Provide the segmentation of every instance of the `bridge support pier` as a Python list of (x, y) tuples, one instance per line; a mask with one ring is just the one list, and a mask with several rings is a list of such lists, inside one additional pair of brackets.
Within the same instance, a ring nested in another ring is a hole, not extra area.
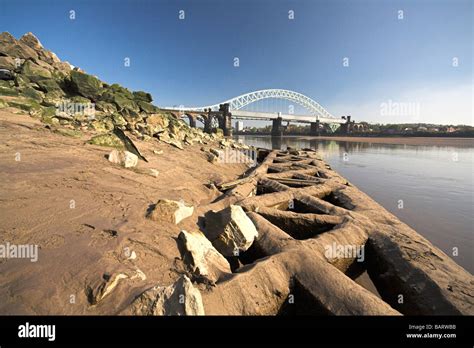
[(222, 115), (219, 121), (220, 128), (224, 131), (223, 132), (224, 136), (232, 136), (232, 127), (231, 114), (229, 110), (229, 106), (231, 106), (227, 103), (223, 104), (221, 104), (220, 107), (219, 111), (220, 111)]
[(313, 136), (319, 136), (320, 134), (319, 127), (320, 129), (320, 121), (318, 120), (315, 121), (317, 122), (311, 122), (310, 127), (310, 135)]
[(271, 136), (274, 137), (281, 137), (283, 132), (282, 122), (282, 118), (281, 117), (277, 117), (279, 118), (273, 119), (272, 123), (272, 127)]
[(342, 124), (341, 127), (341, 132), (342, 134), (346, 134), (350, 133), (351, 129), (351, 116), (347, 116), (346, 119), (346, 123)]
[(212, 130), (212, 117), (213, 117), (211, 113), (211, 109), (209, 109), (207, 115), (203, 115), (204, 123), (204, 132), (208, 134), (211, 134)]
[(188, 116), (189, 122), (189, 126), (192, 128), (196, 128), (196, 120), (195, 116), (194, 116), (190, 114), (186, 114), (187, 118)]

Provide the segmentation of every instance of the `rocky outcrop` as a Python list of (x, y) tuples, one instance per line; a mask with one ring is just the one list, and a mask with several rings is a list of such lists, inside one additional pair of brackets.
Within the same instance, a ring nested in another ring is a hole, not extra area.
[(160, 199), (153, 207), (150, 213), (148, 214), (148, 218), (155, 221), (164, 221), (176, 224), (180, 223), (184, 219), (192, 215), (194, 211), (194, 206), (187, 206), (184, 202), (180, 201), (175, 201), (163, 199)]
[(126, 309), (123, 314), (132, 315), (205, 315), (201, 294), (198, 289), (194, 287), (192, 283), (188, 277), (182, 276), (173, 284), (166, 287), (160, 286), (156, 286), (146, 291), (136, 298), (129, 308)]
[[(10, 70), (14, 76), (13, 81), (0, 81), (0, 107), (9, 107), (18, 108), (41, 120), (54, 128), (72, 127), (78, 132), (107, 133), (117, 128), (130, 133), (142, 140), (161, 141), (181, 150), (196, 143), (205, 143), (219, 140), (223, 137), (218, 134), (206, 134), (200, 129), (190, 128), (187, 124), (170, 113), (162, 111), (152, 104), (152, 95), (143, 91), (131, 91), (117, 84), (108, 84), (78, 68), (74, 68), (67, 62), (61, 62), (55, 54), (47, 50), (32, 33), (28, 33), (18, 40), (8, 33), (0, 33), (0, 67)], [(228, 141), (227, 146), (236, 146), (233, 141)], [(85, 114), (84, 109), (94, 112)], [(102, 146), (108, 146), (106, 142), (102, 142)]]

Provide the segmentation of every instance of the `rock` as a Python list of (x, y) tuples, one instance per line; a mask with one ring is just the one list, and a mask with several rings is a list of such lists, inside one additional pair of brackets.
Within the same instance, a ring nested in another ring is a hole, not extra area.
[(62, 92), (57, 91), (59, 92), (50, 92), (46, 93), (43, 99), (42, 105), (47, 106), (53, 106), (57, 107), (58, 106), (63, 102), (64, 102)]
[(14, 100), (8, 100), (8, 104), (10, 107), (14, 107), (18, 109), (34, 113), (32, 114), (40, 113), (42, 109), (41, 105), (36, 101), (31, 99), (23, 98), (17, 98)]
[(35, 50), (24, 44), (18, 41), (10, 34), (6, 32), (0, 33), (0, 56), (9, 56), (13, 58), (30, 59), (38, 59), (38, 56)]
[(42, 45), (35, 35), (30, 32), (28, 32), (28, 33), (22, 36), (19, 41), (20, 42), (27, 45), (28, 46), (36, 51), (42, 49), (43, 47)]
[(163, 199), (163, 200), (160, 199), (155, 205), (152, 211), (148, 214), (148, 218), (149, 218), (155, 221), (159, 221), (161, 220), (176, 224), (180, 223), (184, 219), (192, 215), (194, 211), (194, 207), (185, 205), (185, 203), (181, 201), (175, 201)]
[(179, 149), (183, 150), (184, 148), (181, 142), (177, 140), (173, 139), (171, 139), (171, 140), (167, 142), (169, 144)]
[(30, 32), (21, 37), (18, 42), (27, 46), (34, 50), (37, 53), (40, 60), (45, 62), (48, 64), (52, 64), (60, 62), (59, 58), (53, 53), (45, 49), (44, 48), (36, 36)]
[(213, 164), (218, 163), (218, 156), (216, 156), (212, 153), (206, 153), (207, 161)]
[(72, 85), (76, 92), (85, 97), (92, 100), (97, 100), (102, 90), (102, 82), (95, 77), (78, 71), (71, 71), (71, 81)]
[(90, 144), (102, 146), (118, 148), (118, 149), (122, 149), (124, 146), (123, 142), (114, 134), (102, 134), (100, 135), (94, 136), (89, 142)]
[(95, 305), (105, 297), (112, 292), (121, 280), (129, 277), (123, 273), (119, 273), (111, 275), (106, 272), (102, 277), (86, 287), (86, 292), (88, 301), (91, 305)]
[[(109, 114), (113, 114), (117, 112), (117, 109), (115, 105), (114, 104), (103, 101), (99, 101), (96, 103), (96, 107), (98, 111), (102, 111)], [(122, 119), (124, 118), (120, 116)]]
[(0, 56), (0, 69), (7, 69), (12, 71), (16, 69), (16, 67), (15, 60), (11, 57)]
[(134, 93), (133, 91), (133, 96), (136, 101), (142, 101), (147, 103), (151, 103), (152, 101), (152, 99), (151, 94), (141, 91), (135, 91)]
[(120, 94), (116, 94), (113, 99), (119, 110), (124, 110), (124, 109), (132, 111), (136, 113), (138, 113), (140, 110), (138, 106), (133, 100), (129, 99), (124, 96)]
[(252, 244), (258, 233), (253, 223), (240, 206), (232, 205), (218, 212), (213, 211), (206, 214), (206, 234), (216, 249), (225, 256), (235, 256), (240, 252), (246, 251)]
[(142, 101), (138, 101), (137, 103), (141, 110), (147, 113), (151, 114), (157, 111), (157, 107), (149, 103)]
[(163, 150), (153, 150), (153, 153), (159, 155), (163, 154)]
[[(108, 119), (105, 119), (101, 120), (94, 120), (90, 123), (90, 127), (91, 127), (97, 132), (101, 133), (105, 133), (110, 131), (113, 130), (114, 126), (111, 121), (108, 120)], [(78, 117), (75, 118), (78, 119)]]
[(152, 114), (146, 118), (146, 123), (149, 125), (158, 126), (162, 129), (164, 130), (164, 129), (168, 128), (169, 124), (169, 120), (165, 115), (161, 114)]
[(21, 74), (16, 74), (14, 82), (15, 82), (15, 86), (19, 87), (21, 89), (28, 87), (30, 87), (32, 83), (31, 82), (27, 77)]
[(37, 82), (37, 83), (39, 87), (42, 91), (47, 93), (50, 92), (59, 92), (59, 94), (64, 95), (64, 94), (56, 80), (52, 79), (45, 79)]
[(222, 151), (212, 148), (209, 149), (209, 150), (211, 154), (215, 155), (216, 157), (220, 157), (222, 155)]
[(142, 315), (205, 315), (201, 294), (198, 289), (195, 288), (188, 277), (182, 276), (173, 284), (167, 287), (160, 286), (156, 286), (142, 293), (130, 306), (125, 312), (125, 314)]
[(10, 80), (0, 80), (0, 87), (7, 88), (11, 88), (15, 87), (15, 85), (14, 81)]
[(16, 89), (9, 87), (4, 87), (0, 86), (0, 97), (1, 95), (6, 96), (18, 96), (19, 94), (19, 93)]
[(39, 102), (41, 102), (42, 101), (44, 97), (44, 93), (37, 91), (33, 88), (29, 87), (26, 87), (22, 92), (23, 95), (27, 97), (35, 100)]
[(228, 261), (215, 249), (210, 241), (200, 232), (189, 233), (189, 232), (182, 230), (178, 237), (178, 242), (184, 263), (188, 266), (193, 274), (213, 284), (224, 274), (232, 273)]
[(155, 169), (150, 169), (149, 172), (150, 175), (156, 178), (159, 176), (159, 171)]
[(135, 167), (138, 163), (138, 156), (134, 154), (127, 151), (119, 150), (115, 149), (108, 155), (108, 159), (110, 162), (122, 165), (126, 168), (128, 168)]
[(119, 126), (124, 126), (128, 123), (126, 121), (120, 114), (114, 113), (112, 116), (112, 121), (114, 125)]
[(52, 75), (50, 71), (36, 64), (29, 60), (27, 61), (26, 61), (22, 68), (22, 74), (30, 80), (30, 81), (37, 82), (41, 80), (47, 79), (51, 79)]
[(71, 71), (72, 70), (71, 65), (67, 62), (55, 62), (57, 63), (53, 63), (53, 67), (58, 73), (64, 77), (68, 75)]

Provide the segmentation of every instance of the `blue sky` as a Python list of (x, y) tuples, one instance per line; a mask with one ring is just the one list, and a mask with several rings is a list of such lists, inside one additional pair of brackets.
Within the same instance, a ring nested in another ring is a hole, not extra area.
[[(152, 93), (156, 105), (189, 105), (196, 106), (213, 104), (253, 90), (272, 88), (290, 89), (311, 97), (336, 116), (351, 114), (355, 119), (381, 123), (420, 122), (473, 124), (473, 2), (466, 0), (359, 1), (213, 0), (189, 1), (111, 0), (0, 0), (0, 31), (8, 31), (18, 38), (29, 30), (37, 35), (45, 47), (53, 51), (61, 58), (110, 83), (119, 83), (133, 90), (144, 90)], [(130, 58), (130, 67), (123, 66), (125, 57)], [(185, 19), (179, 19), (179, 10), (185, 10)], [(239, 67), (234, 66), (234, 57), (239, 57)], [(349, 66), (343, 66), (344, 57), (349, 58)], [(75, 20), (70, 19), (70, 10), (75, 11)], [(294, 11), (294, 19), (289, 19), (289, 10)], [(401, 112), (402, 107), (408, 107), (409, 112)], [(403, 19), (399, 19), (399, 11), (403, 11)]]

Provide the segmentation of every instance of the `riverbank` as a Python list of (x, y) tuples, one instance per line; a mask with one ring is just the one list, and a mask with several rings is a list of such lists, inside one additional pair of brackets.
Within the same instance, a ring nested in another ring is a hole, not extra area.
[[(239, 315), (313, 314), (356, 315), (443, 314), (472, 314), (472, 304), (467, 296), (472, 276), (429, 242), (385, 210), (332, 169), (313, 151), (259, 151), (259, 167), (210, 161), (209, 153), (219, 153), (222, 141), (191, 145), (183, 149), (154, 139), (145, 141), (128, 134), (148, 162), (140, 161), (137, 167), (125, 168), (106, 160), (111, 148), (88, 144), (87, 140), (94, 135), (87, 130), (74, 135), (54, 129), (28, 116), (1, 110), (0, 115), (0, 137), (1, 189), (4, 198), (0, 201), (1, 241), (7, 246), (34, 245), (39, 247), (37, 259), (1, 258), (0, 263), (0, 314), (212, 314)], [(395, 300), (401, 292), (406, 301), (401, 305)], [(180, 302), (177, 294), (183, 295), (184, 303)]]

